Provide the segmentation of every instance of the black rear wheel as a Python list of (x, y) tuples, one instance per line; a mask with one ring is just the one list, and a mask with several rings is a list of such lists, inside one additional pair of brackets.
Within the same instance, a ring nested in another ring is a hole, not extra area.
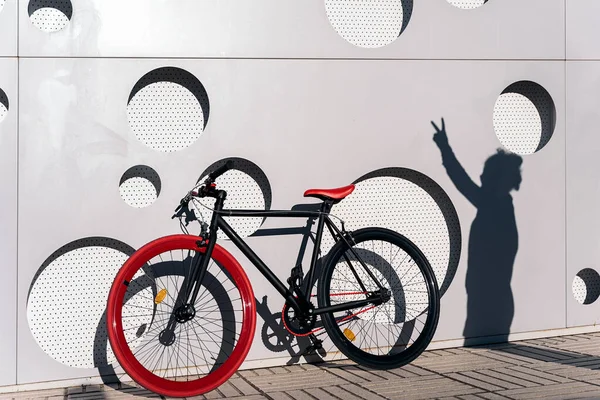
[[(366, 299), (368, 293), (379, 289), (371, 275), (375, 277), (383, 287), (389, 291), (388, 300), (379, 305), (369, 304), (346, 311), (322, 314), (324, 325), (332, 341), (343, 354), (358, 364), (377, 369), (387, 369), (396, 368), (410, 363), (422, 353), (430, 343), (438, 324), (440, 297), (436, 278), (428, 261), (422, 253), (409, 239), (391, 230), (380, 228), (365, 228), (352, 233), (351, 248), (341, 240), (330, 251), (322, 271), (317, 294), (319, 307), (325, 307), (342, 303)], [(365, 265), (371, 273), (365, 271)]]

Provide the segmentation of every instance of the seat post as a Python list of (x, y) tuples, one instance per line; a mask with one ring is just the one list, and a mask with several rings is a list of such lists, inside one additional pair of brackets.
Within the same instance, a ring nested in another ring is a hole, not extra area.
[(321, 211), (322, 213), (319, 217), (317, 226), (317, 230), (313, 252), (311, 259), (311, 262), (308, 274), (308, 286), (306, 286), (307, 289), (305, 293), (306, 301), (310, 303), (311, 290), (313, 285), (316, 266), (320, 250), (320, 246), (322, 238), (324, 227), (326, 215), (330, 212), (333, 204), (333, 200), (324, 200), (321, 206)]

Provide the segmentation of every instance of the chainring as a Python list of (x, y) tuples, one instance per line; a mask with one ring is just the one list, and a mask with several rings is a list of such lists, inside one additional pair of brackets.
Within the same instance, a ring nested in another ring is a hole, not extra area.
[[(307, 320), (303, 320), (298, 318), (294, 309), (286, 302), (282, 310), (282, 320), (286, 329), (290, 333), (295, 336), (307, 336), (311, 334), (316, 324), (317, 316), (313, 314)], [(313, 307), (311, 303), (311, 309), (314, 309), (314, 305)]]

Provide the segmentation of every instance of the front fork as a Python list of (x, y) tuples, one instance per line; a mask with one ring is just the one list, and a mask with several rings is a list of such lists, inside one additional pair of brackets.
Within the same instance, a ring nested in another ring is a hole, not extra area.
[(198, 257), (194, 257), (189, 275), (184, 280), (182, 284), (182, 288), (176, 300), (168, 322), (166, 328), (159, 335), (159, 341), (165, 345), (171, 345), (175, 340), (175, 335), (174, 333), (177, 323), (184, 323), (194, 318), (196, 311), (194, 307), (201, 285), (206, 275), (211, 256), (215, 246), (217, 238), (217, 212), (222, 210), (225, 198), (225, 191), (217, 191), (215, 206), (215, 211), (212, 218), (209, 233), (208, 242), (205, 237), (200, 237), (196, 245), (200, 248), (204, 247), (206, 249), (204, 253), (197, 252)]

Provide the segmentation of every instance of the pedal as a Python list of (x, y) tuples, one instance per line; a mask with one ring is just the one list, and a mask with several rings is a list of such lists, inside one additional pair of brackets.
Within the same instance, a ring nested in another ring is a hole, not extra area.
[(307, 347), (303, 353), (303, 355), (308, 355), (317, 353), (318, 351), (323, 349), (322, 343), (323, 341), (317, 338), (314, 334), (311, 334), (308, 336), (311, 341), (313, 344)]

